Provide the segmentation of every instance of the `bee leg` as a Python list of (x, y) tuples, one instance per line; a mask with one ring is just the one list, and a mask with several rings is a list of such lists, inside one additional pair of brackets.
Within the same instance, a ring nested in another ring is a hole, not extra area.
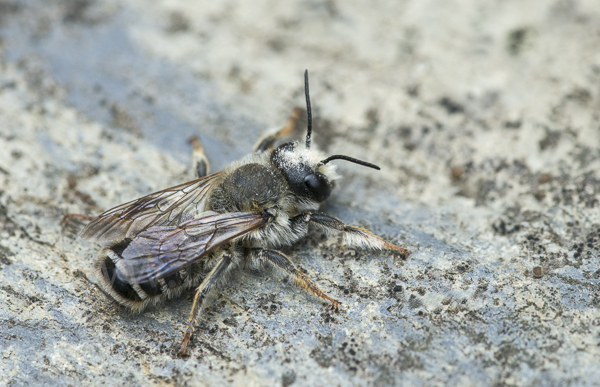
[(292, 133), (300, 116), (301, 110), (300, 108), (294, 108), (291, 115), (288, 120), (287, 124), (279, 130), (274, 132), (270, 132), (262, 136), (256, 143), (254, 147), (254, 153), (260, 153), (265, 151), (273, 147), (276, 141), (284, 136)]
[(192, 146), (193, 150), (192, 158), (194, 170), (198, 178), (206, 177), (209, 173), (210, 166), (203, 147), (200, 141), (197, 136), (192, 136), (189, 140)]
[(178, 353), (181, 356), (185, 355), (187, 345), (191, 338), (194, 331), (194, 327), (197, 322), (197, 317), (206, 297), (209, 293), (220, 281), (225, 275), (228, 272), (233, 260), (231, 254), (225, 253), (222, 256), (218, 262), (209, 273), (197, 289), (194, 298), (189, 318), (187, 327), (182, 344)]
[(255, 249), (250, 249), (248, 256), (254, 266), (262, 266), (267, 263), (278, 272), (292, 279), (295, 284), (301, 286), (307, 291), (312, 293), (316, 296), (330, 302), (335, 309), (341, 304), (341, 302), (328, 296), (307, 276), (295, 267), (288, 257), (277, 251), (257, 248)]
[(66, 214), (63, 218), (60, 223), (62, 233), (69, 237), (73, 239), (77, 237), (77, 236), (81, 231), (93, 218), (85, 215), (79, 214)]
[(326, 230), (334, 230), (342, 232), (345, 240), (345, 245), (352, 246), (364, 247), (377, 250), (390, 250), (400, 255), (401, 259), (405, 259), (409, 254), (407, 250), (403, 248), (386, 241), (378, 236), (365, 229), (354, 226), (347, 225), (342, 221), (334, 217), (318, 212), (308, 212), (297, 216), (292, 219), (292, 227), (302, 227), (303, 224), (310, 223), (318, 225), (322, 227)]

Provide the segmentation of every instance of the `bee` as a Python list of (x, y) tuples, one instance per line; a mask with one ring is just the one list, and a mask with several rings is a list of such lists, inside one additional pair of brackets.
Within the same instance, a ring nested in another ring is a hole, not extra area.
[(197, 288), (179, 354), (185, 355), (187, 346), (193, 334), (197, 320), (208, 294), (237, 268), (256, 268), (268, 266), (317, 297), (330, 302), (334, 309), (341, 303), (325, 293), (285, 255), (276, 249), (292, 244), (306, 236), (310, 225), (318, 226), (327, 231), (339, 232), (344, 236), (344, 245), (379, 250), (390, 250), (406, 259), (407, 251), (361, 228), (346, 224), (337, 218), (318, 211), (319, 205), (329, 197), (338, 177), (331, 161), (342, 160), (379, 170), (376, 165), (343, 155), (324, 156), (311, 146), (312, 122), (307, 70), (304, 75), (308, 123), (305, 141), (288, 142), (275, 147), (278, 140), (291, 132), (301, 111), (297, 108), (284, 128), (261, 138), (254, 147), (254, 153), (216, 173), (209, 174), (209, 164), (199, 140), (193, 139), (195, 169), (198, 179), (159, 191), (110, 209), (90, 221), (80, 234), (83, 239), (106, 244), (94, 264), (93, 274), (99, 287), (118, 303), (135, 313), (178, 296), (187, 289)]

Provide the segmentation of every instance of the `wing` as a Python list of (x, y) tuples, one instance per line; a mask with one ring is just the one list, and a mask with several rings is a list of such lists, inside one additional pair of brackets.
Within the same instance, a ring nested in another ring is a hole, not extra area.
[(93, 241), (106, 242), (122, 240), (126, 238), (133, 238), (142, 231), (152, 226), (179, 225), (195, 217), (204, 210), (204, 205), (210, 191), (218, 179), (220, 172), (157, 192), (112, 208), (106, 211), (91, 221), (80, 234), (82, 238)]
[(159, 226), (151, 227), (137, 235), (122, 253), (122, 259), (117, 262), (117, 274), (121, 280), (131, 283), (143, 283), (157, 280), (183, 268), (207, 255), (215, 249), (237, 237), (241, 236), (268, 223), (270, 217), (259, 213), (239, 212), (222, 214), (213, 212), (205, 212), (201, 217), (187, 222), (179, 226)]

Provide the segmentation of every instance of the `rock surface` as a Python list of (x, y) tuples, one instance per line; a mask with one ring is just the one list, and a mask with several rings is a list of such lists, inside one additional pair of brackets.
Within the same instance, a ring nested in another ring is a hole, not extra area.
[[(224, 383), (243, 385), (596, 385), (600, 379), (600, 130), (600, 4), (593, 0), (467, 1), (294, 1), (164, 2), (96, 0), (0, 0), (0, 385), (162, 384), (213, 385)], [(256, 138), (267, 128), (281, 126), (294, 106), (303, 106), (303, 69), (309, 68), (315, 128), (314, 140), (326, 153), (352, 155), (381, 165), (381, 173), (339, 162), (343, 179), (323, 210), (348, 222), (368, 228), (413, 252), (404, 263), (389, 254), (347, 249), (336, 235), (326, 238), (316, 229), (306, 240), (286, 250), (326, 292), (344, 303), (338, 311), (267, 272), (239, 272), (230, 284), (215, 293), (200, 322), (187, 360), (175, 357), (193, 295), (131, 317), (118, 309), (86, 277), (100, 246), (61, 235), (60, 221), (66, 213), (96, 214), (119, 203), (191, 179), (189, 136), (200, 135), (215, 171), (250, 151)]]

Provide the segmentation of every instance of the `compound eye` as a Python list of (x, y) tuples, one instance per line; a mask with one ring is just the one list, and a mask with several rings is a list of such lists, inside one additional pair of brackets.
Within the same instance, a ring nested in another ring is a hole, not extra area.
[(332, 189), (331, 184), (325, 176), (319, 173), (317, 174), (309, 174), (304, 178), (304, 182), (307, 188), (313, 195), (318, 202), (321, 202), (327, 199), (330, 195)]

